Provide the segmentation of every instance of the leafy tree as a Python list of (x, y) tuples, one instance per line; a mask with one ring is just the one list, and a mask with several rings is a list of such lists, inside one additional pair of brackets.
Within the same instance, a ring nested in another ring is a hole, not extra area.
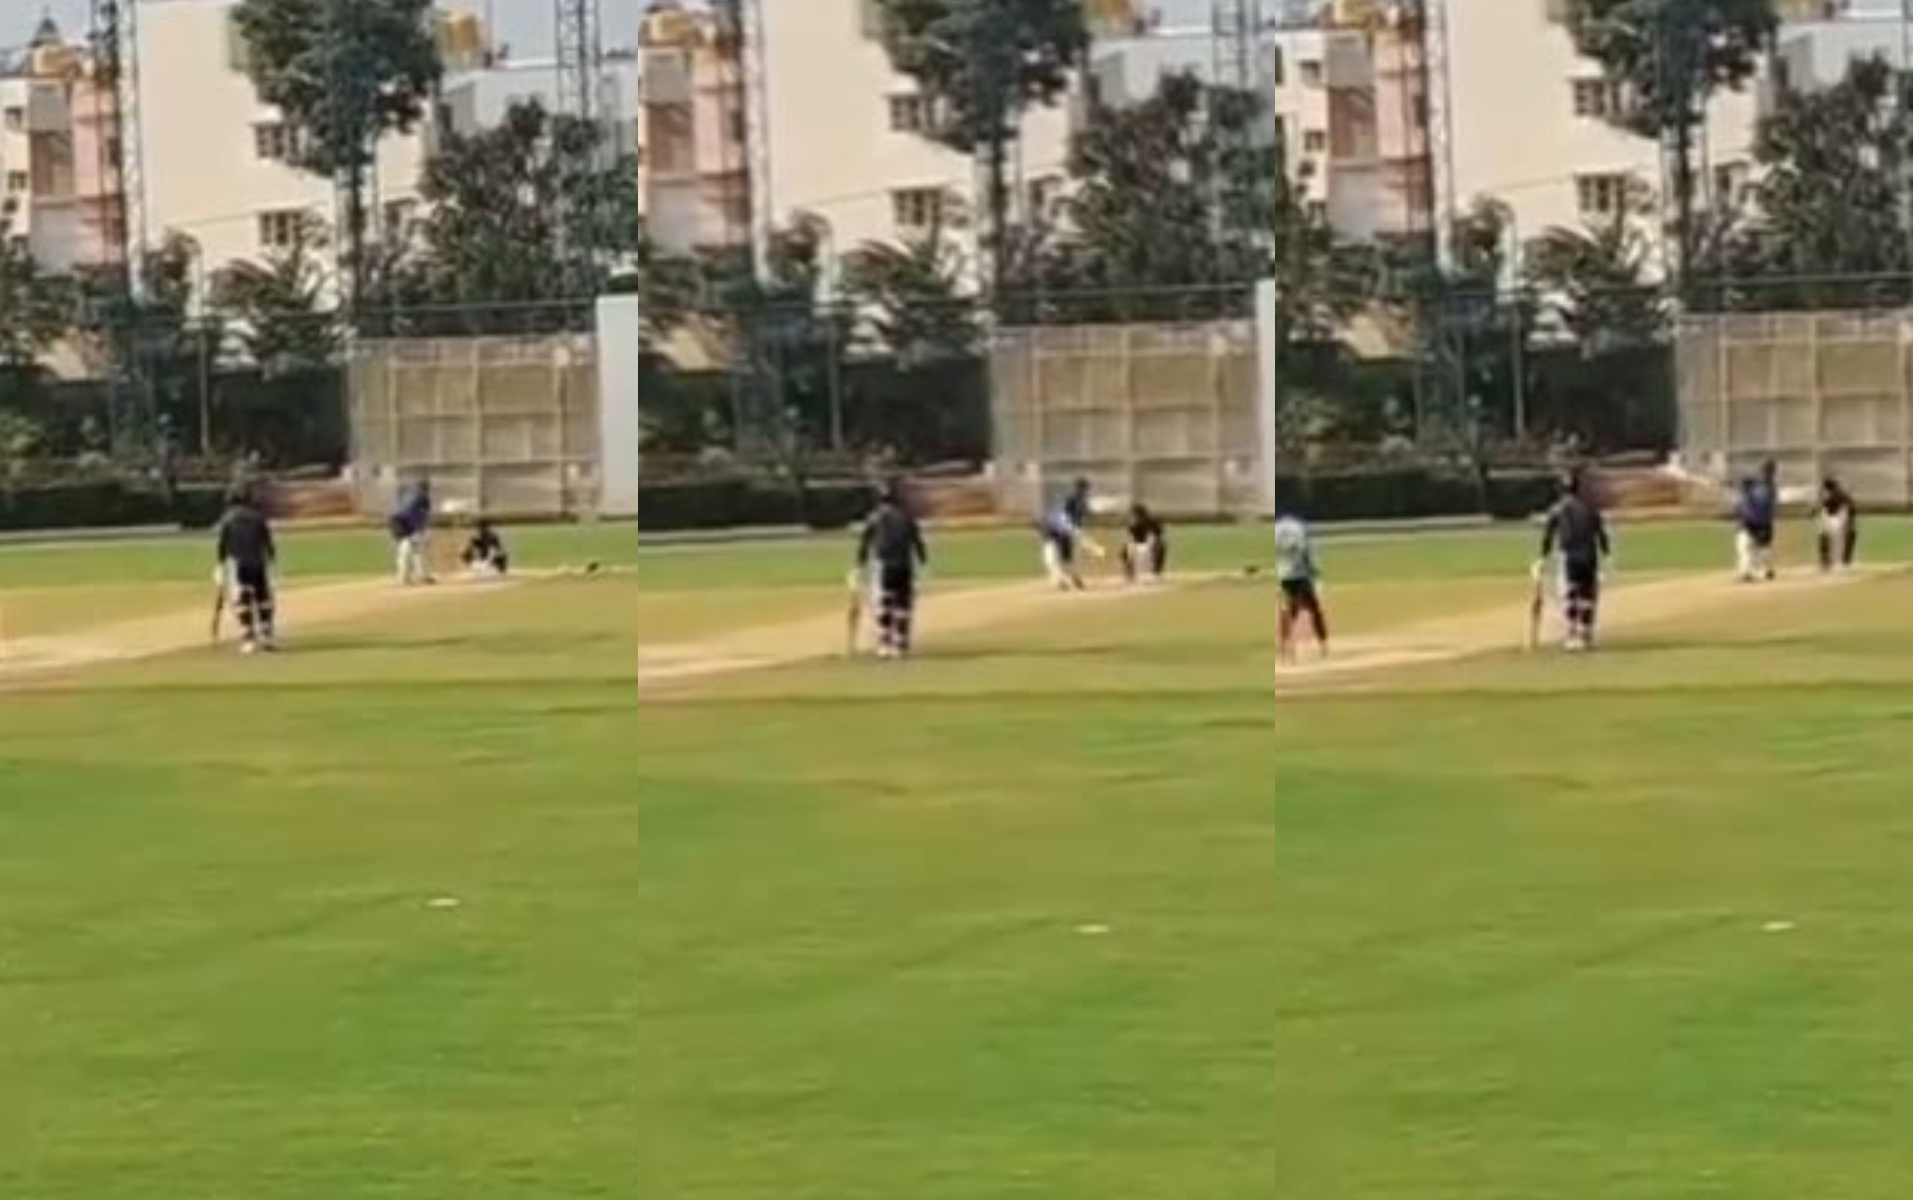
[(344, 246), (354, 304), (363, 290), (368, 223), (368, 177), (375, 165), (378, 144), (386, 133), (409, 131), (422, 118), (443, 72), (436, 41), (433, 0), (242, 0), (233, 15), (247, 49), (246, 69), (261, 100), (277, 107), (296, 131), (294, 165), (341, 184), (347, 205)]
[(717, 306), (731, 326), (734, 359), (744, 362), (751, 392), (740, 397), (736, 423), (746, 442), (755, 438), (769, 446), (792, 476), (801, 478), (808, 449), (821, 445), (842, 448), (842, 358), (854, 335), (854, 319), (848, 307), (824, 303), (829, 238), (825, 224), (813, 215), (802, 214), (772, 238), (765, 277), (759, 279), (742, 261), (713, 273), (712, 289)]
[(1252, 135), (1265, 115), (1261, 100), (1249, 93), (1214, 91), (1190, 74), (1165, 77), (1156, 96), (1136, 106), (1097, 109), (1072, 141), (1068, 166), (1076, 186), (1065, 206), (1068, 227), (1037, 256), (1025, 285), (1050, 291), (1076, 289), (1097, 293), (1059, 314), (1050, 303), (1048, 318), (1104, 320), (1212, 315), (1205, 307), (1240, 304), (1214, 292), (1216, 284), (1233, 285), (1230, 295), (1261, 279), (1277, 279), (1279, 341), (1327, 341), (1363, 300), (1365, 289), (1358, 261), (1285, 174), (1282, 148)]
[(246, 355), (268, 378), (323, 367), (333, 362), (340, 347), (339, 331), (326, 302), (328, 274), (323, 263), (324, 237), (320, 223), (315, 219), (303, 222), (290, 243), (271, 252), (264, 263), (242, 262), (225, 267), (212, 282), (211, 305), (229, 321), (233, 336)]
[(867, 320), (882, 351), (905, 368), (942, 360), (973, 357), (979, 350), (981, 331), (976, 308), (964, 292), (962, 255), (943, 237), (941, 227), (932, 227), (901, 245), (871, 241), (844, 258), (845, 292), (870, 314)]
[(1580, 229), (1555, 227), (1525, 245), (1523, 269), (1526, 283), (1538, 293), (1540, 303), (1589, 354), (1660, 343), (1667, 333), (1669, 314), (1666, 295), (1650, 279), (1654, 249), (1638, 223), (1638, 201), (1618, 209), (1610, 216)]
[[(1222, 275), (1222, 243), (1238, 241), (1252, 231), (1216, 229), (1218, 146), (1207, 121), (1207, 89), (1195, 76), (1185, 74), (1166, 77), (1155, 97), (1128, 108), (1099, 107), (1071, 142), (1067, 166), (1077, 185), (1066, 206), (1075, 244), (1085, 252), (1075, 267), (1091, 276), (1085, 283), (1105, 289), (1186, 288), (1214, 284)], [(1259, 263), (1241, 262), (1233, 273), (1238, 280), (1260, 276)]]
[(119, 381), (131, 410), (121, 407), (113, 414), (118, 425), (114, 439), (123, 450), (129, 442), (151, 443), (164, 433), (197, 422), (199, 406), (190, 403), (218, 334), (211, 322), (193, 317), (195, 279), (201, 251), (195, 240), (173, 231), (156, 247), (144, 251), (142, 261), (143, 294), (129, 298), (121, 271), (102, 267), (82, 272), (77, 281), (79, 322), (83, 351), (94, 369)]
[(1602, 64), (1605, 75), (1618, 86), (1621, 102), (1614, 116), (1618, 124), (1635, 134), (1668, 140), (1673, 171), (1677, 267), (1683, 278), (1696, 259), (1698, 244), (1695, 177), (1696, 135), (1704, 120), (1709, 96), (1721, 88), (1740, 88), (1753, 74), (1779, 23), (1773, 0), (1568, 0), (1568, 26), (1578, 50)]
[(1423, 415), (1481, 469), (1480, 454), (1489, 430), (1517, 431), (1522, 423), (1514, 400), (1525, 384), (1522, 353), (1532, 324), (1531, 299), (1507, 291), (1510, 214), (1504, 204), (1484, 198), (1456, 218), (1450, 231), (1451, 259), (1446, 266), (1436, 263), (1427, 245), (1390, 246), (1385, 266), (1387, 303), (1406, 317), (1415, 332)]
[(628, 157), (609, 162), (596, 152), (604, 136), (602, 128), (566, 115), (552, 116), (537, 102), (514, 104), (498, 127), (467, 137), (453, 136), (425, 168), (420, 187), (429, 214), (418, 225), (417, 261), (411, 267), (423, 284), (412, 288), (441, 304), (523, 304), (576, 299), (578, 285), (563, 255), (565, 198), (589, 198), (581, 207), (595, 223), (587, 241), (601, 252), (584, 287), (592, 295), (622, 278), (630, 287), (662, 266), (645, 233), (637, 163)]
[(1022, 115), (1032, 105), (1054, 103), (1067, 89), (1072, 68), (1081, 61), (1090, 40), (1081, 0), (878, 0), (884, 46), (895, 69), (915, 80), (936, 111), (930, 134), (940, 143), (964, 153), (983, 156), (987, 169), (988, 241), (992, 248), (992, 283), (1002, 280), (1008, 260), (1009, 200), (1009, 149), (1016, 137)]
[(1738, 276), (1764, 277), (1754, 287), (1735, 283), (1740, 294), (1727, 299), (1754, 307), (1809, 307), (1906, 303), (1913, 298), (1913, 242), (1909, 241), (1905, 202), (1913, 120), (1892, 103), (1895, 87), (1892, 66), (1876, 57), (1854, 63), (1842, 83), (1820, 92), (1789, 92), (1757, 130), (1754, 153), (1761, 170), (1750, 217), (1728, 241), (1727, 265)]
[(61, 282), (42, 272), (23, 240), (12, 236), (10, 215), (0, 210), (0, 370), (23, 375), (35, 370), (40, 356), (62, 333), (69, 317), (69, 297)]

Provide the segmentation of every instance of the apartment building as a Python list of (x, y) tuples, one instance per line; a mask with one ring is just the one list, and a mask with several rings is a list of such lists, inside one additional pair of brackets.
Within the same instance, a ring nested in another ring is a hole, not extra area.
[(749, 141), (749, 100), (742, 57), (741, 32), (714, 14), (691, 11), (676, 3), (657, 3), (640, 26), (643, 89), (644, 189), (650, 233), (661, 248), (674, 252), (749, 248), (752, 235), (752, 195)]
[[(1330, 110), (1326, 63), (1331, 38), (1327, 30), (1310, 27), (1268, 27), (1259, 31), (1253, 51), (1253, 79), (1249, 85), (1269, 101), (1264, 139), (1284, 149), (1289, 176), (1301, 185), (1308, 202), (1327, 208), (1329, 191), (1326, 167), (1330, 145)], [(1085, 104), (1076, 106), (1075, 119), (1087, 119), (1090, 104), (1121, 107), (1143, 103), (1156, 95), (1163, 79), (1176, 75), (1193, 75), (1207, 82), (1215, 81), (1218, 40), (1207, 23), (1192, 26), (1151, 23), (1126, 36), (1101, 39), (1092, 48), (1084, 73)]]
[[(875, 0), (762, 0), (761, 163), (769, 163), (757, 189), (769, 222), (784, 226), (801, 213), (819, 219), (840, 254), (869, 242), (897, 243), (939, 226), (975, 262), (977, 215), (985, 208), (976, 162), (970, 157), (939, 146), (924, 135), (933, 111), (910, 79), (893, 71), (880, 41)], [(1028, 216), (1031, 204), (1052, 194), (1064, 175), (1069, 119), (1066, 103), (1027, 112), (1012, 154), (1016, 218)]]
[[(552, 113), (559, 105), (558, 65), (554, 58), (544, 58), (496, 59), (476, 68), (449, 73), (442, 83), (433, 118), (421, 130), (426, 155), (437, 153), (447, 133), (468, 137), (500, 126), (513, 107), (536, 102)], [(639, 104), (641, 85), (640, 62), (634, 54), (617, 53), (608, 55), (596, 89), (599, 114), (608, 132), (607, 145), (614, 154), (638, 155), (642, 148), (642, 122)]]
[[(1318, 5), (1307, 9), (1292, 5), (1277, 19), (1265, 8), (1254, 38), (1251, 86), (1269, 102), (1268, 134), (1284, 146), (1287, 171), (1305, 196), (1345, 238), (1364, 239), (1425, 233), (1432, 223), (1431, 167), (1426, 126), (1426, 74), (1419, 26), (1388, 6)], [(1154, 11), (1128, 35), (1101, 39), (1091, 51), (1084, 88), (1096, 103), (1120, 105), (1139, 103), (1154, 94), (1164, 76), (1185, 72), (1212, 81), (1220, 48), (1206, 0)], [(1184, 25), (1165, 19), (1171, 11), (1196, 19)]]
[[(1657, 208), (1667, 202), (1663, 154), (1656, 140), (1627, 134), (1608, 119), (1620, 98), (1597, 64), (1577, 54), (1565, 22), (1565, 0), (1446, 0), (1448, 62), (1445, 76), (1448, 154), (1436, 156), (1448, 196), (1459, 210), (1482, 198), (1501, 201), (1512, 216), (1516, 239), (1531, 238), (1553, 227), (1579, 228), (1616, 217), (1635, 190)], [(1757, 87), (1712, 96), (1698, 143), (1706, 168), (1702, 185), (1745, 175), (1750, 159), (1757, 108)]]
[(1328, 94), (1329, 151), (1326, 172), (1330, 222), (1343, 236), (1359, 240), (1421, 238), (1435, 228), (1433, 143), (1429, 123), (1428, 43), (1421, 10), (1408, 6), (1344, 2), (1317, 12), (1327, 32), (1326, 83)]
[(76, 102), (84, 101), (84, 60), (79, 50), (65, 42), (56, 24), (50, 19), (43, 21), (28, 46), (0, 54), (0, 209), (6, 213), (8, 230), (47, 270), (64, 271), (94, 259), (83, 242), (74, 113)]
[(1824, 18), (1796, 23), (1783, 29), (1775, 44), (1772, 63), (1759, 94), (1761, 113), (1769, 112), (1786, 91), (1810, 92), (1831, 88), (1844, 80), (1854, 62), (1879, 57), (1901, 71), (1913, 62), (1913, 10), (1902, 16), (1871, 10), (1858, 11), (1836, 10), (1818, 15)]
[[(342, 224), (339, 200), (334, 184), (293, 167), (297, 133), (276, 109), (260, 102), (245, 71), (247, 49), (232, 20), (237, 0), (149, 0), (141, 5), (141, 52), (145, 64), (138, 100), (142, 140), (143, 228), (152, 243), (173, 232), (189, 236), (200, 249), (203, 270), (208, 274), (237, 261), (257, 261), (292, 241), (303, 222), (314, 220), (335, 231)], [(422, 129), (382, 140), (371, 179), (373, 232), (405, 218), (415, 204), (426, 144)], [(440, 26), (440, 46), (452, 75), (477, 65), (486, 52), (474, 22), (445, 19)]]

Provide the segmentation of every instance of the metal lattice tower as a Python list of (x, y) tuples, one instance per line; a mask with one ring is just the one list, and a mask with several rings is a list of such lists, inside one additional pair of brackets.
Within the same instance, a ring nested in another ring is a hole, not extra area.
[(140, 65), (137, 0), (91, 0), (90, 36), (95, 64), (97, 123), (100, 129), (100, 168), (105, 196), (116, 209), (119, 226), (109, 248), (115, 272), (123, 272), (123, 283), (128, 301), (144, 295), (144, 253), (146, 240), (142, 140), (140, 121)]
[(1212, 0), (1213, 53), (1212, 82), (1216, 87), (1246, 90), (1254, 85), (1254, 56), (1261, 23), (1259, 0)]
[[(1224, 141), (1214, 106), (1215, 92), (1223, 90), (1239, 93), (1257, 90), (1258, 84), (1255, 56), (1262, 24), (1261, 0), (1211, 0), (1212, 34), (1211, 108), (1208, 115), (1211, 126), (1217, 133), (1218, 148), (1233, 156), (1245, 156), (1254, 152), (1255, 131), (1253, 123), (1238, 119)], [(1213, 186), (1211, 237), (1218, 250), (1216, 267), (1221, 281), (1228, 281), (1234, 269), (1220, 249), (1228, 226), (1227, 207), (1230, 199), (1222, 172), (1217, 173)], [(1286, 157), (1286, 150), (1278, 144), (1277, 150)], [(1269, 121), (1279, 132), (1279, 122)]]
[[(556, 113), (592, 125), (599, 125), (608, 115), (603, 110), (604, 62), (600, 0), (554, 0), (557, 98)], [(561, 271), (567, 293), (588, 289), (596, 259), (597, 223), (587, 201), (567, 200), (559, 217)], [(591, 166), (603, 165), (595, 157)]]
[(1457, 216), (1453, 143), (1453, 116), (1448, 11), (1449, 0), (1422, 0), (1422, 57), (1426, 79), (1426, 130), (1432, 189), (1434, 238), (1437, 263), (1446, 270), (1454, 260), (1453, 227)]
[(586, 120), (597, 120), (600, 95), (599, 88), (603, 65), (602, 20), (599, 0), (555, 0), (557, 111)]
[(744, 166), (749, 194), (747, 233), (752, 251), (754, 272), (759, 279), (769, 278), (769, 248), (775, 235), (771, 198), (771, 168), (767, 68), (764, 44), (763, 0), (718, 0), (716, 7), (720, 21), (732, 39), (744, 120)]
[(769, 112), (769, 87), (763, 0), (740, 0), (742, 17), (740, 55), (744, 78), (744, 99), (747, 115), (747, 170), (751, 195), (751, 219), (753, 226), (754, 264), (760, 278), (768, 278), (770, 245), (774, 236), (776, 216), (773, 210), (771, 131)]

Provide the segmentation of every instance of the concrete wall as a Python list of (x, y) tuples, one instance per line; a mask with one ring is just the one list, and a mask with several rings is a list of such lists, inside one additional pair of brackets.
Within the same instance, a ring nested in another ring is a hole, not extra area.
[(1681, 453), (1684, 465), (1726, 484), (1752, 473), (1767, 459), (1778, 463), (1787, 486), (1809, 486), (1829, 474), (1839, 477), (1863, 504), (1899, 507), (1913, 504), (1913, 352), (1913, 312), (1811, 313), (1732, 314), (1683, 318), (1676, 337)]
[(429, 477), (438, 497), (491, 515), (527, 517), (579, 516), (597, 512), (603, 452), (597, 352), (591, 336), (365, 341), (352, 347), (348, 364), (353, 477), (359, 510), (376, 515), (389, 511), (400, 486)]
[(1202, 517), (1268, 515), (1273, 505), (1273, 387), (1259, 358), (1256, 322), (1242, 320), (1201, 323), (1008, 329), (996, 334), (991, 350), (994, 453), (1000, 511), (1037, 514), (1080, 476), (1090, 479), (1100, 495), (1144, 502), (1165, 513)]

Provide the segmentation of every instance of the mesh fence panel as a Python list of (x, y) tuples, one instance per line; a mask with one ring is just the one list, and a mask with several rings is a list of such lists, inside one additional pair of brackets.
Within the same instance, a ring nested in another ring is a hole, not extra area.
[(1207, 322), (1004, 329), (994, 336), (990, 349), (999, 498), (1004, 511), (1038, 511), (1078, 477), (1090, 479), (1100, 493), (1137, 500), (1169, 513), (1210, 516), (1250, 514), (1257, 507), (1257, 370), (1253, 323), (1244, 319)]
[(363, 513), (387, 512), (403, 483), (429, 477), (439, 497), (488, 513), (526, 517), (564, 517), (585, 514), (594, 507), (597, 469), (595, 346), (587, 334), (364, 340), (354, 344), (347, 360), (356, 502)]
[(1752, 473), (1764, 460), (1775, 460), (1788, 484), (1803, 485), (1829, 475), (1840, 477), (1862, 502), (1900, 507), (1913, 500), (1908, 413), (1913, 394), (1907, 343), (1913, 336), (1913, 312), (1748, 313), (1686, 316), (1679, 323), (1676, 345), (1681, 449), (1686, 460), (1724, 482)]

